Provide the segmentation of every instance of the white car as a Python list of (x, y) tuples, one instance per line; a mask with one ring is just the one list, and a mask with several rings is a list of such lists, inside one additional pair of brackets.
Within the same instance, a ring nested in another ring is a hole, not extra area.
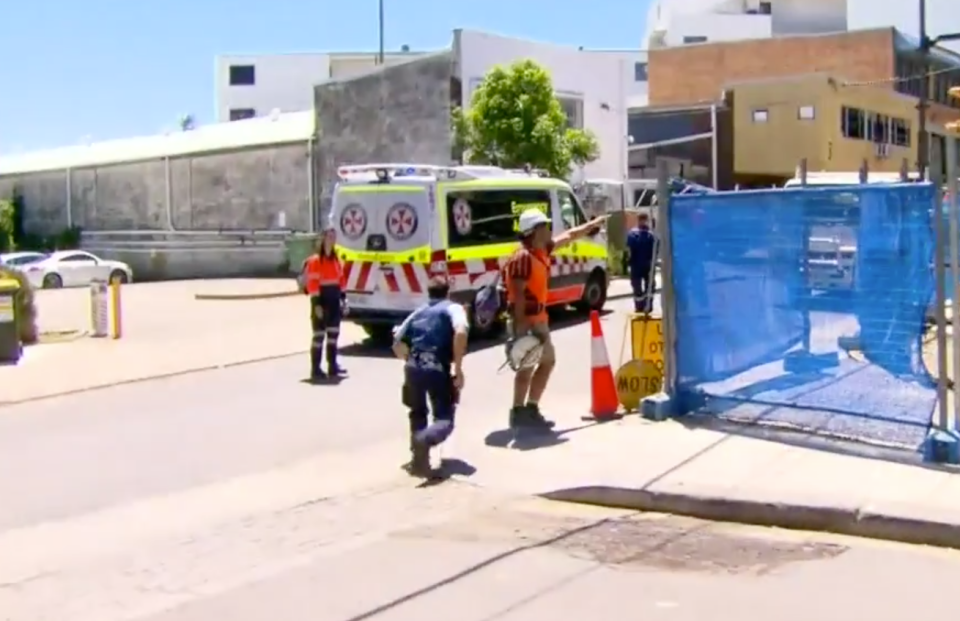
[(88, 252), (73, 250), (54, 252), (42, 260), (25, 265), (21, 268), (27, 275), (29, 281), (36, 288), (51, 289), (65, 287), (85, 286), (96, 280), (112, 281), (117, 279), (122, 283), (132, 282), (132, 271), (129, 265), (122, 262), (102, 259)]
[(0, 265), (11, 267), (21, 267), (45, 259), (48, 255), (44, 253), (36, 252), (27, 251), (23, 252), (15, 252), (0, 254)]

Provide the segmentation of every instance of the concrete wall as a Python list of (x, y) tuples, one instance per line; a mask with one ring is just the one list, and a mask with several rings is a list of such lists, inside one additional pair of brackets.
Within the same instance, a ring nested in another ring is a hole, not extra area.
[[(289, 228), (308, 231), (310, 224), (310, 157), (309, 142), (229, 152), (199, 154), (165, 160), (161, 159), (77, 169), (27, 174), (0, 179), (0, 197), (11, 195), (16, 186), (23, 194), (26, 231), (39, 234), (55, 234), (72, 224), (88, 231), (236, 230)], [(280, 223), (282, 212), (286, 222)]]
[(388, 67), (363, 76), (316, 86), (314, 90), (316, 123), (318, 129), (316, 171), (322, 213), (327, 214), (338, 165), (382, 162), (419, 162), (441, 164), (450, 162), (452, 146), (450, 123), (451, 98), (450, 87), (454, 72), (453, 54), (444, 52)]

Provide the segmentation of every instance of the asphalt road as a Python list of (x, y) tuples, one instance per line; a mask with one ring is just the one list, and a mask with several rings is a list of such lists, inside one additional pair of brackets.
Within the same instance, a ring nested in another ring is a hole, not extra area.
[[(350, 378), (336, 387), (304, 384), (306, 356), (154, 381), (0, 409), (0, 619), (7, 621), (206, 621), (213, 618), (241, 621), (343, 621), (451, 618), (460, 621), (566, 619), (809, 619), (901, 619), (917, 613), (953, 612), (949, 598), (937, 597), (958, 582), (960, 567), (956, 553), (650, 516), (643, 517), (532, 500), (459, 480), (420, 489), (397, 468), (405, 457), (406, 420), (398, 404), (399, 362), (345, 342)], [(473, 438), (503, 428), (510, 399), (510, 376), (494, 372), (503, 355), (497, 347), (473, 352), (467, 360), (467, 387), (456, 433)], [(574, 426), (588, 407), (589, 327), (583, 323), (559, 329), (554, 338), (562, 361), (543, 407), (556, 413), (562, 426)], [(624, 329), (622, 314), (604, 319), (614, 365)], [(610, 305), (623, 311), (631, 303), (625, 299)]]

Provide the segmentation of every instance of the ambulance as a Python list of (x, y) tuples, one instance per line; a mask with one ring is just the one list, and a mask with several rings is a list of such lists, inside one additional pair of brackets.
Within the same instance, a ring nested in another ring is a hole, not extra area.
[[(486, 166), (442, 166), (389, 163), (339, 167), (329, 222), (338, 232), (338, 251), (345, 272), (348, 320), (360, 325), (376, 341), (390, 340), (393, 328), (427, 299), (426, 286), (432, 273), (446, 274), (451, 284), (451, 299), (466, 307), (472, 322), (476, 291), (494, 282), (509, 256), (518, 248), (518, 216), (526, 209), (537, 208), (550, 216), (555, 234), (588, 221), (569, 183), (533, 172)], [(555, 252), (552, 258), (549, 304), (556, 307), (573, 305), (585, 311), (604, 307), (608, 284), (606, 235), (601, 229), (595, 236), (581, 239)], [(471, 325), (476, 333), (492, 332), (501, 327), (497, 321), (485, 326)]]

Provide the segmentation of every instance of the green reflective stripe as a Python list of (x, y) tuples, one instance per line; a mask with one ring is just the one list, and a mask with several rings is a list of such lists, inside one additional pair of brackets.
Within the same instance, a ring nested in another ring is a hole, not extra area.
[(431, 251), (429, 244), (403, 251), (395, 252), (377, 252), (359, 251), (342, 247), (338, 247), (338, 253), (341, 260), (355, 262), (371, 262), (392, 263), (396, 264), (405, 263), (425, 263), (429, 261)]
[(519, 248), (519, 242), (510, 242), (506, 243), (483, 245), (477, 245), (466, 248), (447, 250), (447, 261), (461, 261), (474, 259), (497, 258), (504, 256), (508, 256), (514, 252)]
[(566, 256), (575, 256), (587, 258), (593, 258), (605, 260), (608, 255), (608, 251), (605, 245), (590, 241), (586, 241), (581, 239), (556, 250), (554, 254)]
[(337, 188), (337, 192), (350, 194), (357, 193), (402, 193), (414, 193), (426, 191), (426, 186), (401, 186), (390, 184), (378, 184), (376, 185), (341, 185)]

